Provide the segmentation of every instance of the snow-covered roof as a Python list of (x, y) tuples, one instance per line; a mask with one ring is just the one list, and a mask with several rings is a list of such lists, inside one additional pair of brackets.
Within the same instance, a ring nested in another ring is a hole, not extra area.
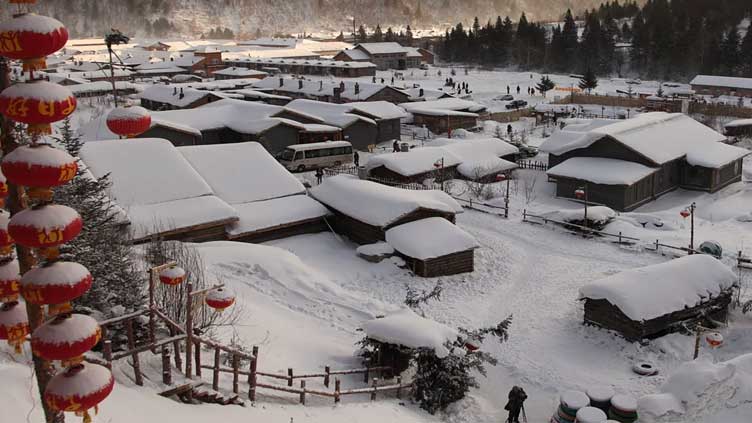
[(386, 242), (399, 252), (409, 257), (421, 260), (426, 260), (466, 251), (479, 247), (478, 242), (470, 235), (444, 218), (433, 217), (403, 224), (392, 228), (386, 231)]
[[(254, 88), (259, 89), (263, 89), (302, 94), (313, 98), (325, 96), (334, 96), (334, 89), (340, 87), (340, 82), (319, 80), (321, 81), (302, 80), (293, 78), (273, 77), (268, 77), (254, 83)], [(389, 86), (375, 83), (348, 80), (344, 82), (344, 91), (341, 92), (341, 97), (348, 100), (366, 100)], [(358, 92), (356, 95), (356, 83), (358, 87)], [(302, 89), (300, 86), (300, 81), (302, 81)], [(282, 80), (282, 84), (280, 87), (280, 80)]]
[(371, 43), (361, 43), (356, 45), (356, 49), (358, 46), (370, 54), (386, 54), (403, 53), (407, 53), (408, 50), (406, 48), (395, 42), (375, 42)]
[(587, 131), (571, 129), (568, 125), (564, 130), (557, 133), (541, 144), (541, 150), (556, 155), (560, 155), (573, 150), (584, 148), (605, 137), (609, 137), (659, 165), (686, 156), (689, 164), (717, 167), (744, 156), (745, 150), (721, 144), (727, 137), (681, 113), (652, 112), (639, 115), (634, 118), (596, 127)]
[(134, 204), (127, 207), (127, 213), (130, 223), (129, 229), (134, 240), (138, 241), (151, 235), (189, 229), (198, 226), (214, 224), (224, 224), (228, 222), (237, 220), (238, 214), (236, 210), (220, 199), (212, 195), (205, 195), (200, 197), (187, 198), (150, 204)]
[(270, 67), (295, 66), (305, 66), (324, 69), (329, 68), (356, 68), (360, 69), (369, 68), (376, 68), (375, 64), (369, 62), (351, 61), (337, 61), (329, 59), (318, 58), (312, 59), (273, 57), (241, 57), (224, 58), (225, 63), (236, 64), (246, 63)]
[[(99, 69), (97, 70), (88, 71), (82, 72), (71, 72), (59, 71), (58, 73), (72, 79), (83, 79), (87, 80), (96, 79), (111, 78), (111, 69)], [(116, 78), (124, 77), (128, 77), (133, 75), (133, 71), (122, 69), (115, 69), (114, 74)]]
[(498, 138), (466, 138), (462, 139), (454, 138), (440, 138), (432, 140), (431, 144), (435, 144), (439, 143), (444, 148), (460, 158), (463, 162), (481, 160), (493, 157), (497, 158), (512, 155), (519, 154), (519, 149), (515, 146), (510, 144)]
[(112, 181), (111, 197), (123, 207), (139, 204), (146, 205), (209, 195), (213, 194), (211, 188), (189, 163), (168, 140), (153, 138), (139, 138), (126, 140), (113, 140), (85, 143), (81, 151), (80, 156), (95, 177), (100, 178), (109, 173)]
[(731, 288), (737, 279), (735, 274), (720, 261), (708, 255), (694, 254), (675, 259), (667, 262), (622, 272), (584, 286), (580, 291), (581, 298), (604, 299), (618, 308), (629, 318), (636, 321), (650, 320), (689, 307), (693, 307), (708, 300), (710, 296), (718, 296), (721, 292)]
[(269, 93), (255, 90), (251, 89), (242, 89), (238, 90), (226, 91), (226, 93), (234, 94), (238, 94), (242, 96), (247, 99), (270, 100), (275, 100), (290, 101), (293, 99), (291, 97), (276, 95)]
[(506, 172), (513, 169), (517, 168), (518, 164), (496, 157), (490, 157), (488, 158), (463, 161), (457, 168), (457, 171), (463, 176), (470, 179), (475, 179)]
[(190, 164), (209, 185), (217, 196), (231, 205), (284, 197), (304, 193), (305, 189), (303, 185), (279, 163), (257, 142), (221, 144), (182, 147), (176, 148)]
[[(82, 94), (95, 92), (110, 91), (112, 90), (112, 83), (109, 81), (95, 81), (72, 85), (69, 85), (68, 88), (73, 94), (77, 96)], [(117, 90), (126, 90), (139, 88), (141, 86), (125, 81), (116, 81), (115, 86)]]
[(156, 102), (168, 104), (178, 107), (186, 107), (206, 97), (216, 97), (216, 94), (208, 91), (198, 90), (194, 88), (170, 85), (156, 84), (147, 87), (140, 95), (140, 99)]
[(264, 72), (251, 69), (239, 67), (230, 67), (214, 72), (213, 75), (230, 76), (238, 76), (243, 77), (260, 76), (264, 76), (268, 73)]
[(347, 106), (351, 108), (352, 111), (360, 113), (377, 120), (386, 119), (400, 119), (408, 116), (404, 109), (389, 102), (385, 101), (369, 101), (367, 102), (356, 102), (346, 103)]
[(150, 69), (141, 69), (137, 70), (137, 75), (142, 76), (154, 75), (179, 74), (183, 74), (187, 72), (186, 70), (180, 67), (174, 66), (165, 66), (167, 67), (162, 67)]
[(590, 157), (575, 157), (566, 160), (547, 171), (548, 176), (568, 178), (587, 181), (595, 184), (612, 185), (631, 185), (656, 172), (657, 168), (651, 168), (638, 163), (614, 159)]
[(738, 127), (752, 126), (752, 119), (737, 119), (739, 120), (734, 120), (729, 122), (724, 125), (725, 128)]
[(480, 104), (470, 101), (457, 98), (443, 98), (435, 100), (418, 102), (403, 103), (399, 105), (410, 113), (415, 113), (427, 115), (438, 115), (440, 116), (447, 115), (473, 117), (477, 117), (477, 113), (482, 113), (486, 111), (486, 107)]
[(311, 189), (310, 193), (314, 198), (328, 206), (348, 216), (373, 226), (384, 227), (417, 210), (424, 209), (453, 214), (462, 213), (462, 207), (447, 194), (437, 190), (413, 191), (387, 186), (348, 175), (339, 175), (325, 179), (323, 183)]
[(446, 357), (450, 352), (445, 346), (446, 342), (453, 343), (460, 337), (458, 331), (438, 322), (421, 317), (407, 307), (387, 316), (365, 322), (363, 328), (367, 337), (380, 342), (399, 345), (410, 348), (424, 348), (433, 349), (439, 358)]
[(690, 83), (690, 85), (710, 86), (717, 87), (725, 87), (743, 89), (752, 89), (752, 78), (730, 77), (726, 76), (706, 75), (697, 75)]
[(354, 61), (358, 61), (369, 60), (370, 56), (365, 52), (361, 50), (357, 49), (345, 49), (347, 50), (342, 50), (341, 53), (348, 57), (350, 59)]
[(293, 195), (285, 197), (232, 205), (239, 215), (239, 220), (227, 226), (226, 231), (230, 239), (241, 237), (249, 233), (273, 229), (282, 226), (321, 218), (332, 214), (327, 208), (317, 201), (305, 195)]
[(428, 172), (435, 171), (437, 168), (436, 164), (443, 160), (443, 167), (450, 167), (456, 166), (462, 163), (462, 159), (446, 149), (442, 147), (425, 147), (412, 149), (408, 152), (390, 153), (370, 156), (365, 168), (370, 172), (372, 170), (382, 166), (400, 175), (407, 176), (412, 176)]
[(314, 100), (300, 99), (296, 99), (284, 106), (285, 110), (316, 120), (321, 123), (336, 126), (340, 128), (345, 128), (357, 122), (362, 121), (375, 126), (376, 122), (369, 118), (359, 115), (351, 114), (352, 107), (346, 104), (339, 104), (322, 102)]

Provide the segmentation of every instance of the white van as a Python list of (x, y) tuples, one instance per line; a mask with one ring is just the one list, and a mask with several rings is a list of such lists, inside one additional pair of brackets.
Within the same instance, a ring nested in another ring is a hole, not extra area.
[(346, 141), (329, 141), (325, 142), (291, 145), (276, 156), (280, 163), (289, 170), (301, 172), (308, 170), (342, 165), (352, 163), (353, 161), (353, 152), (351, 144)]

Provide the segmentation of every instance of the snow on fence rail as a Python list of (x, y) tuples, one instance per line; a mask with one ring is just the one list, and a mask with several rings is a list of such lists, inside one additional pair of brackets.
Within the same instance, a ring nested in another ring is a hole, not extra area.
[(522, 160), (518, 160), (516, 163), (520, 169), (529, 169), (543, 171), (547, 171), (549, 167), (547, 162), (540, 161)]
[[(450, 196), (454, 199), (459, 202), (462, 206), (464, 208), (505, 218), (508, 218), (508, 206), (500, 206), (492, 205), (487, 203), (475, 201), (475, 202), (471, 199), (465, 199), (454, 196)], [(496, 213), (495, 210), (499, 210), (503, 211), (503, 214)]]

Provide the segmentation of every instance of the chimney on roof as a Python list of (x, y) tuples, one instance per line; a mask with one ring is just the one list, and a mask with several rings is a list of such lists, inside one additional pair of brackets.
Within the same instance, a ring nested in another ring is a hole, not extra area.
[(298, 81), (298, 88), (301, 89), (303, 88), (303, 81), (304, 80), (300, 79)]
[(321, 80), (320, 83), (319, 91), (323, 91), (323, 80)]
[(183, 88), (181, 86), (180, 91), (179, 99), (183, 99), (185, 96), (183, 92)]
[(422, 97), (420, 98), (424, 97), (424, 89), (422, 88), (420, 88), (419, 93), (419, 97)]
[(358, 82), (356, 82), (354, 87), (354, 91), (355, 95), (359, 95), (360, 91), (360, 87)]
[(279, 87), (283, 87), (284, 83), (284, 80), (281, 76), (279, 79)]
[(173, 96), (177, 94), (177, 87), (174, 87), (173, 94)]

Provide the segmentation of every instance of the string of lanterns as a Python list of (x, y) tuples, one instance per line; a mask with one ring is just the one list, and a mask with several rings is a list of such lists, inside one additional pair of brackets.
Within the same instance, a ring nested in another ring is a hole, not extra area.
[[(21, 60), (28, 78), (7, 88), (0, 93), (0, 113), (13, 121), (25, 124), (32, 143), (17, 148), (3, 157), (0, 166), (3, 175), (0, 181), (0, 199), (8, 195), (8, 182), (24, 188), (30, 206), (8, 217), (6, 212), (0, 214), (0, 297), (4, 304), (0, 308), (0, 339), (4, 339), (20, 353), (26, 338), (31, 335), (31, 352), (52, 370), (54, 362), (59, 362), (61, 370), (48, 381), (43, 393), (43, 399), (49, 408), (57, 412), (73, 412), (82, 417), (85, 423), (91, 422), (90, 410), (95, 409), (113, 390), (114, 378), (108, 368), (84, 362), (83, 356), (101, 340), (101, 329), (95, 319), (85, 315), (72, 313), (71, 301), (85, 294), (92, 286), (92, 276), (86, 268), (78, 263), (60, 260), (60, 246), (74, 239), (82, 231), (83, 219), (73, 208), (52, 203), (53, 188), (69, 183), (79, 171), (76, 159), (64, 151), (39, 141), (41, 136), (52, 133), (51, 124), (69, 117), (76, 109), (76, 99), (68, 88), (40, 79), (38, 72), (46, 67), (45, 58), (63, 47), (68, 39), (68, 33), (63, 24), (52, 18), (31, 13), (19, 13), (0, 25), (0, 55), (13, 60)], [(33, 250), (36, 259), (40, 264), (20, 276), (18, 261), (11, 255), (15, 243)], [(32, 330), (25, 308), (19, 301), (21, 297), (30, 306), (46, 307), (46, 321)], [(10, 0), (11, 4), (34, 4), (35, 0)]]
[[(209, 288), (204, 297), (205, 304), (209, 307), (220, 313), (234, 304), (236, 296), (230, 290), (220, 287)], [(187, 272), (181, 267), (174, 265), (160, 270), (158, 276), (161, 283), (167, 286), (177, 286), (183, 283), (187, 278)]]

